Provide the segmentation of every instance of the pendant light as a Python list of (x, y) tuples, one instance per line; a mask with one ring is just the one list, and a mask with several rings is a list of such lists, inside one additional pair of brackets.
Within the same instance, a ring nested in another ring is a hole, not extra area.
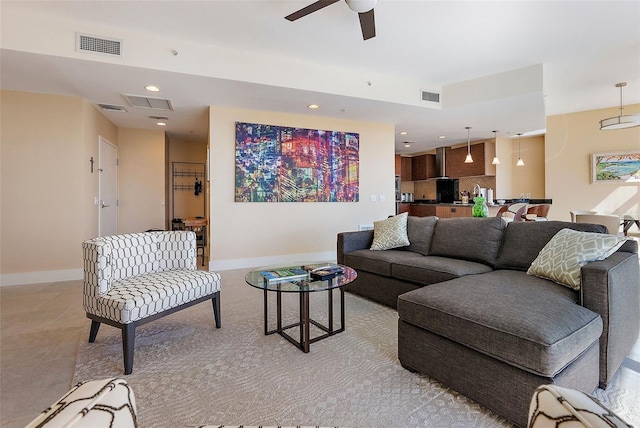
[(622, 129), (640, 126), (640, 114), (623, 115), (623, 89), (627, 84), (626, 82), (616, 83), (615, 87), (620, 88), (620, 115), (602, 120), (600, 122), (600, 130), (607, 130)]
[(516, 166), (523, 166), (525, 165), (524, 162), (521, 157), (521, 139), (522, 133), (519, 133), (517, 134), (519, 138), (518, 141), (518, 156), (519, 154), (518, 160), (516, 164)]
[(468, 152), (466, 157), (464, 161), (464, 163), (473, 163), (473, 160), (470, 151), (470, 131), (471, 127), (468, 126), (464, 128), (467, 129), (468, 133)]
[(497, 155), (497, 130), (495, 130), (491, 132), (495, 133), (494, 134), (494, 139), (495, 155), (492, 161), (493, 166), (494, 165), (496, 165), (500, 164), (500, 161)]

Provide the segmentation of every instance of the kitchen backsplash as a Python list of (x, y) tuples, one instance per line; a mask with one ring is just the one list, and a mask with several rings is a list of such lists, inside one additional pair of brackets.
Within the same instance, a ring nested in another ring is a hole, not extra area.
[[(473, 195), (473, 189), (475, 184), (477, 184), (482, 188), (493, 188), (495, 196), (496, 192), (496, 180), (495, 176), (478, 176), (474, 177), (463, 177), (459, 179), (459, 191), (468, 190), (471, 195)], [(436, 179), (430, 179), (425, 181), (419, 181), (412, 183), (413, 187), (414, 199), (436, 199)], [(406, 190), (409, 192), (412, 190)]]

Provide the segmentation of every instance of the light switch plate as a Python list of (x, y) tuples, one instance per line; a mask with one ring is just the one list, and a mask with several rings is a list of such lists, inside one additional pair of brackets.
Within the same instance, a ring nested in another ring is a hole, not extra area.
[(370, 195), (370, 201), (373, 202), (377, 202), (377, 196), (375, 195)]
[(386, 199), (384, 194), (380, 194), (379, 196), (379, 200), (380, 202), (384, 202)]

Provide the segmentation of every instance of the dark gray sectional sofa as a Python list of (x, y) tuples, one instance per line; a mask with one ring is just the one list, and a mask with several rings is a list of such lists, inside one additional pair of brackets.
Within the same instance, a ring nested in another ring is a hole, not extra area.
[(563, 228), (587, 232), (607, 233), (605, 226), (552, 221), (544, 222), (511, 222), (507, 227), (501, 218), (465, 218), (409, 217), (406, 225), (410, 246), (390, 250), (372, 251), (373, 231), (338, 233), (337, 261), (358, 270), (358, 278), (346, 290), (398, 309), (398, 357), (404, 368), (429, 375), (520, 426), (526, 426), (529, 403), (536, 387), (542, 384), (553, 384), (591, 393), (599, 386), (606, 388), (637, 339), (640, 326), (640, 278), (637, 242), (630, 240), (605, 260), (588, 263), (581, 268), (581, 288), (577, 291), (525, 272), (548, 241)]

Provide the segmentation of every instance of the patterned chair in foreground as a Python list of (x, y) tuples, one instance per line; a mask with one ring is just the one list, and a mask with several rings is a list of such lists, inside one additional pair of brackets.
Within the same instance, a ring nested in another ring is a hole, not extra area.
[(61, 427), (86, 428), (98, 428), (102, 427), (119, 428), (137, 428), (137, 414), (135, 398), (132, 390), (125, 380), (112, 378), (78, 383), (60, 399), (46, 409), (25, 427), (28, 428), (57, 428)]
[(632, 428), (632, 426), (608, 409), (597, 399), (589, 395), (579, 391), (554, 385), (541, 385), (536, 389), (530, 404), (528, 422), (528, 428), (555, 428), (559, 427), (576, 428)]
[(132, 373), (136, 327), (201, 302), (211, 299), (216, 327), (220, 329), (220, 274), (213, 272), (196, 270), (196, 234), (190, 231), (161, 231), (100, 237), (83, 242), (84, 266), (84, 288), (83, 305), (91, 324), (89, 342), (94, 342), (101, 322), (122, 329), (124, 368), (124, 374)]

